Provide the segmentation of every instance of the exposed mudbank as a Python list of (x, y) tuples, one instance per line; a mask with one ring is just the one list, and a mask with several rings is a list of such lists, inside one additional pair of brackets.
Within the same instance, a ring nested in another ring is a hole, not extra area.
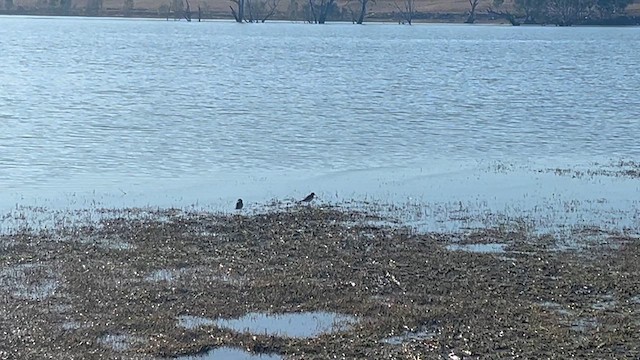
[[(229, 352), (239, 356), (294, 359), (348, 358), (353, 359), (385, 358), (498, 357), (583, 356), (606, 358), (640, 355), (640, 324), (637, 320), (640, 310), (640, 245), (637, 227), (615, 231), (579, 226), (561, 238), (514, 219), (482, 228), (443, 232), (412, 228), (377, 211), (322, 205), (303, 206), (293, 205), (250, 215), (178, 210), (121, 210), (92, 222), (34, 230), (25, 227), (1, 237), (0, 265), (1, 328), (13, 330), (0, 335), (7, 357), (88, 356), (133, 359), (155, 359)], [(303, 323), (305, 314), (343, 314), (345, 322)], [(253, 327), (252, 319), (269, 322)], [(288, 316), (287, 321), (270, 321)]]

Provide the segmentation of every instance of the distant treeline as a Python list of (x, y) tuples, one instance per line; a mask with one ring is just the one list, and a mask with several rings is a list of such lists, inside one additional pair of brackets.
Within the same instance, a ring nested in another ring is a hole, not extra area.
[(628, 16), (625, 11), (634, 0), (514, 0), (508, 10), (501, 10), (507, 7), (503, 0), (494, 0), (488, 9), (488, 13), (495, 16), (500, 16), (512, 22), (513, 25), (526, 24), (551, 24), (560, 26), (583, 25), (640, 25), (640, 18)]
[(422, 12), (416, 8), (416, 0), (393, 0), (393, 10), (371, 12), (369, 0), (354, 0), (344, 1), (340, 4), (335, 0), (291, 0), (282, 7), (279, 0), (229, 0), (229, 11), (211, 11), (206, 4), (192, 8), (188, 0), (170, 0), (154, 9), (135, 8), (135, 0), (122, 0), (122, 5), (118, 7), (103, 7), (103, 0), (88, 0), (78, 3), (79, 0), (37, 0), (36, 4), (31, 6), (18, 5), (12, 0), (0, 0), (0, 14), (94, 16), (139, 17), (160, 17), (168, 20), (217, 19), (231, 18), (238, 22), (264, 22), (268, 20), (287, 20), (321, 24), (327, 21), (350, 21), (356, 23), (367, 21), (394, 21), (405, 24), (410, 24), (414, 21), (429, 22), (492, 22), (507, 20), (513, 25), (532, 24), (565, 26), (580, 25), (640, 25), (640, 17), (627, 15), (626, 9), (635, 0), (506, 0), (469, 0), (469, 10), (465, 13), (444, 13)]

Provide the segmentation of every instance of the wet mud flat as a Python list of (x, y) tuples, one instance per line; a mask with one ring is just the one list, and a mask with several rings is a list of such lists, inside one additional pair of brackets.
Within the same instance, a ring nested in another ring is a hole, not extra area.
[(640, 358), (640, 244), (637, 228), (612, 233), (592, 226), (574, 230), (571, 245), (512, 221), (499, 226), (444, 233), (417, 232), (399, 222), (368, 211), (318, 205), (296, 206), (253, 214), (225, 214), (179, 210), (117, 210), (95, 222), (37, 230), (26, 227), (0, 238), (0, 359), (126, 359), (205, 358), (217, 350), (220, 358), (307, 359), (397, 359), (556, 358)]

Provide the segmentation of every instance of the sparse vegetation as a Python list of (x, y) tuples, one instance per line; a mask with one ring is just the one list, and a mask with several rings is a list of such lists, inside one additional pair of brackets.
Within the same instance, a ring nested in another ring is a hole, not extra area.
[(415, 0), (402, 0), (401, 5), (399, 5), (397, 1), (394, 3), (400, 15), (399, 22), (400, 23), (411, 25), (416, 12), (415, 7)]

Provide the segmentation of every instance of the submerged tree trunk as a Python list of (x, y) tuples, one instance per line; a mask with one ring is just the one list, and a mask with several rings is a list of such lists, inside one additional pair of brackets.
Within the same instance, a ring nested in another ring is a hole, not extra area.
[(327, 18), (330, 14), (335, 4), (335, 0), (320, 0), (316, 2), (318, 0), (309, 0), (309, 9), (311, 17), (312, 18), (308, 21), (319, 24), (323, 24), (326, 22)]
[(522, 23), (519, 22), (514, 15), (507, 11), (495, 11), (490, 8), (487, 11), (488, 14), (496, 16), (500, 18), (504, 18), (510, 22), (512, 26), (518, 26)]
[(244, 9), (245, 11), (245, 0), (232, 0), (232, 2), (236, 3), (238, 7), (238, 8), (237, 12), (233, 7), (234, 6), (230, 6), (231, 10), (236, 22), (241, 23), (243, 23), (245, 18)]
[(190, 4), (188, 0), (184, 0), (186, 1), (186, 9), (184, 13), (184, 18), (189, 22), (191, 22), (192, 18), (191, 10), (190, 8)]
[(313, 2), (313, 0), (309, 0), (309, 6), (312, 17), (313, 23), (317, 23), (318, 21), (317, 16), (315, 10), (315, 6)]
[(470, 8), (471, 7), (469, 15), (465, 23), (472, 24), (475, 22), (476, 18), (476, 9), (478, 5), (479, 1), (480, 0), (468, 0), (470, 4)]
[(265, 12), (263, 16), (262, 15), (260, 21), (263, 23), (270, 18), (275, 14), (280, 0), (267, 0), (264, 4), (263, 8), (265, 9)]
[(356, 22), (358, 24), (363, 24), (367, 9), (367, 4), (369, 0), (360, 0), (361, 7), (359, 16)]
[(328, 0), (326, 1), (322, 1), (322, 5), (320, 9), (320, 13), (318, 21), (319, 24), (324, 24), (333, 7), (335, 0)]
[(415, 0), (404, 0), (402, 9), (397, 2), (394, 2), (395, 7), (397, 8), (400, 14), (401, 20), (400, 18), (399, 23), (411, 25), (412, 24), (412, 20), (415, 14)]

